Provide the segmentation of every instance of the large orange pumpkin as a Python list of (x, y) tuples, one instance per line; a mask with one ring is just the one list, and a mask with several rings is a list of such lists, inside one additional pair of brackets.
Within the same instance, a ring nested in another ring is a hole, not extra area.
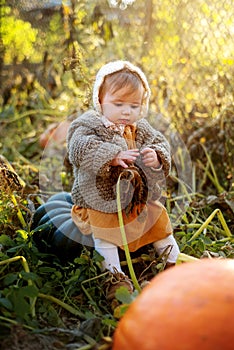
[(230, 350), (234, 349), (234, 259), (203, 259), (193, 262), (185, 263), (171, 268), (160, 273), (152, 279), (152, 283), (146, 287), (130, 306), (126, 313), (119, 322), (113, 338), (113, 350)]

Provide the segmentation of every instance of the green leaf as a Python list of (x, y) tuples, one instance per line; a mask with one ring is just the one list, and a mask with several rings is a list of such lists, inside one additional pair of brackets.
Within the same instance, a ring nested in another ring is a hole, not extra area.
[(12, 253), (16, 252), (22, 248), (26, 247), (25, 246), (25, 244), (22, 244), (18, 245), (7, 250), (8, 254), (9, 252)]
[(114, 311), (114, 317), (118, 319), (120, 319), (123, 315), (124, 317), (124, 315), (129, 307), (129, 304), (123, 304), (118, 306), (117, 306)]
[(75, 281), (76, 283), (81, 274), (81, 271), (78, 269), (76, 269), (75, 274), (70, 278), (64, 282), (66, 285), (71, 283)]
[(40, 273), (52, 273), (53, 271), (53, 273), (57, 270), (55, 268), (47, 267), (40, 267), (39, 269)]
[(20, 295), (23, 297), (31, 297), (29, 298), (37, 297), (38, 293), (38, 291), (37, 287), (33, 285), (28, 285), (30, 286), (21, 287), (20, 290)]
[(87, 264), (87, 258), (77, 257), (79, 258), (75, 258), (74, 261), (75, 263), (80, 264), (82, 265)]
[(213, 242), (209, 237), (205, 236), (203, 237), (202, 235), (201, 238), (205, 245), (211, 245)]
[(130, 304), (134, 299), (133, 295), (126, 289), (128, 288), (121, 286), (123, 287), (118, 288), (116, 291), (115, 295), (117, 300), (118, 300), (124, 304)]
[(18, 235), (19, 233), (19, 238), (20, 238), (26, 241), (28, 238), (28, 232), (25, 232), (27, 231), (20, 229), (22, 230), (17, 230)]
[(13, 307), (11, 302), (6, 298), (0, 298), (0, 305), (4, 307), (9, 310), (12, 310), (12, 306)]
[(13, 305), (13, 309), (17, 316), (18, 316), (23, 319), (24, 319), (26, 315), (30, 313), (30, 303), (25, 300), (24, 295), (21, 290), (23, 288), (19, 288), (15, 287), (16, 288), (12, 288), (10, 294), (9, 293), (9, 298)]
[(199, 239), (197, 243), (197, 249), (199, 249), (202, 253), (206, 248), (205, 244), (202, 239)]
[(28, 302), (23, 298), (18, 295), (18, 297), (15, 296), (14, 301), (14, 307), (16, 314), (22, 318), (25, 318), (26, 315), (30, 313), (30, 306)]
[(102, 262), (104, 260), (103, 256), (99, 254), (95, 249), (93, 252), (93, 260), (96, 262)]
[(4, 234), (0, 235), (0, 244), (2, 244), (2, 245), (7, 247), (9, 246), (13, 246), (14, 244), (13, 240), (8, 236)]
[(21, 273), (20, 273), (23, 279), (27, 281), (30, 280), (34, 281), (38, 279), (38, 277), (35, 273), (29, 272), (21, 271)]
[(4, 279), (4, 286), (8, 286), (14, 283), (18, 278), (18, 274), (16, 274), (10, 273), (12, 274), (8, 274)]
[(3, 261), (8, 259), (10, 257), (5, 254), (1, 252), (0, 253), (0, 261)]
[(110, 326), (114, 328), (117, 326), (117, 322), (116, 321), (112, 319), (111, 319), (106, 318), (102, 319), (102, 324), (108, 326)]

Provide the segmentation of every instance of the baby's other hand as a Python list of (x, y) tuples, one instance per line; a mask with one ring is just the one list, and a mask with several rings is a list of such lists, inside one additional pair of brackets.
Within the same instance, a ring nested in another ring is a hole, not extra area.
[(123, 151), (119, 152), (113, 160), (112, 159), (111, 165), (113, 166), (117, 166), (119, 165), (123, 167), (124, 168), (128, 168), (128, 164), (134, 163), (136, 159), (140, 154), (138, 149), (133, 149), (131, 150)]
[(158, 157), (156, 152), (152, 149), (148, 147), (145, 147), (141, 152), (143, 162), (145, 166), (155, 168), (160, 168), (161, 165)]

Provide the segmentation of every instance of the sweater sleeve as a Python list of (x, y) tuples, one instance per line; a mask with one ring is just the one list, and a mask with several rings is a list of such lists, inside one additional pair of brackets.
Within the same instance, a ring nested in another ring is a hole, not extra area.
[(112, 138), (110, 141), (104, 141), (103, 139), (97, 131), (98, 130), (103, 127), (101, 123), (98, 118), (87, 112), (85, 114), (77, 118), (71, 125), (68, 131), (67, 143), (69, 159), (71, 163), (77, 167), (82, 167), (83, 170), (92, 171), (96, 173), (102, 171), (104, 171), (105, 165), (108, 165), (110, 161), (114, 158), (117, 153), (121, 151), (121, 145), (115, 143)]
[[(168, 142), (162, 133), (154, 129), (145, 119), (142, 119), (138, 122), (137, 127), (137, 136), (136, 140), (138, 148), (141, 150), (147, 147), (148, 147), (156, 151), (162, 165), (162, 172), (163, 170), (165, 176), (168, 176), (170, 169), (171, 165), (171, 161), (170, 146)], [(152, 169), (152, 171), (156, 171), (154, 170)]]

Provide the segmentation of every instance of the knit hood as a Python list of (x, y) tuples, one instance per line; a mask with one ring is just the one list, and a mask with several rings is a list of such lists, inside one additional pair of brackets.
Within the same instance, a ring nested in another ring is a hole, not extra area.
[(126, 68), (138, 75), (142, 82), (143, 86), (145, 89), (145, 93), (143, 99), (143, 103), (142, 103), (144, 114), (146, 114), (148, 110), (149, 101), (151, 93), (145, 74), (143, 73), (141, 69), (135, 66), (131, 63), (127, 61), (117, 60), (119, 61), (116, 61), (110, 62), (103, 66), (101, 68), (98, 72), (96, 76), (96, 78), (93, 89), (93, 104), (95, 109), (100, 113), (102, 112), (101, 107), (99, 100), (99, 90), (106, 76), (119, 71), (125, 68)]

